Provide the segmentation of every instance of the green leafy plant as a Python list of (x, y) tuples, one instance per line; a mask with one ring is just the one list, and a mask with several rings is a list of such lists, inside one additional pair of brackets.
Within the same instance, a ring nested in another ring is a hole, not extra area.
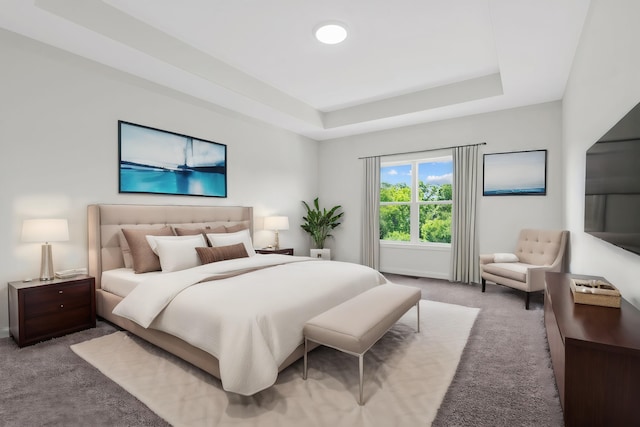
[(333, 236), (329, 233), (341, 223), (337, 221), (344, 215), (344, 212), (337, 213), (338, 209), (342, 209), (340, 205), (334, 207), (328, 210), (325, 208), (320, 210), (318, 197), (313, 202), (313, 208), (308, 205), (305, 201), (302, 202), (307, 210), (307, 214), (302, 218), (304, 222), (300, 227), (310, 235), (317, 249), (323, 249), (326, 238)]

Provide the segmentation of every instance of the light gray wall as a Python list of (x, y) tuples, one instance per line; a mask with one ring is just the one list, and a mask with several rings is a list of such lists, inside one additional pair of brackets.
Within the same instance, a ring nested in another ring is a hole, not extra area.
[(640, 101), (640, 28), (637, 24), (637, 18), (640, 14), (640, 2), (633, 0), (592, 0), (589, 13), (575, 58), (563, 101), (563, 136), (565, 151), (563, 169), (566, 196), (564, 203), (565, 221), (571, 233), (571, 272), (603, 276), (620, 289), (623, 296), (636, 306), (640, 308), (640, 256), (630, 253), (584, 233), (584, 186), (586, 150), (604, 134)]
[[(482, 197), (480, 192), (478, 203), (478, 225), (481, 252), (506, 252), (514, 250), (518, 231), (525, 227), (557, 229), (562, 228), (562, 208), (563, 204), (561, 130), (561, 102), (543, 104), (380, 132), (320, 142), (320, 200), (327, 205), (341, 204), (345, 210), (344, 223), (334, 231), (335, 238), (328, 243), (334, 258), (352, 262), (360, 262), (360, 235), (362, 168), (360, 157), (381, 154), (487, 142), (480, 152), (486, 153), (542, 149), (548, 149), (547, 196), (516, 196)], [(449, 251), (418, 249), (414, 248), (404, 250), (394, 248), (382, 249), (381, 262), (387, 271), (434, 277), (448, 277)]]
[[(317, 142), (198, 101), (8, 32), (0, 31), (0, 49), (2, 53), (0, 109), (1, 191), (0, 199), (0, 302), (0, 335), (6, 334), (8, 325), (7, 308), (7, 282), (39, 275), (40, 244), (20, 242), (22, 220), (28, 218), (61, 217), (69, 220), (70, 241), (53, 244), (54, 268), (58, 270), (86, 266), (86, 205), (93, 203), (189, 204), (196, 205), (253, 205), (256, 222), (255, 245), (259, 248), (273, 242), (273, 233), (261, 230), (262, 218), (269, 214), (289, 215), (291, 229), (280, 233), (281, 245), (295, 248), (297, 253), (308, 253), (309, 240), (299, 226), (303, 210), (300, 200), (308, 200), (317, 194)], [(118, 146), (117, 123), (119, 119), (228, 144), (228, 198), (118, 194)]]

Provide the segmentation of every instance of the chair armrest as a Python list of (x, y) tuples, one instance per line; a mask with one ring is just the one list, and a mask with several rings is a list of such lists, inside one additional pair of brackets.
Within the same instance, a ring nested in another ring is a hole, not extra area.
[(494, 262), (494, 254), (481, 254), (480, 257), (479, 262), (480, 260), (480, 265), (484, 265), (489, 264)]
[(534, 291), (543, 290), (545, 287), (545, 272), (550, 271), (556, 271), (556, 267), (552, 265), (543, 265), (545, 266), (533, 267), (528, 268), (526, 277), (527, 279), (527, 284), (530, 291)]

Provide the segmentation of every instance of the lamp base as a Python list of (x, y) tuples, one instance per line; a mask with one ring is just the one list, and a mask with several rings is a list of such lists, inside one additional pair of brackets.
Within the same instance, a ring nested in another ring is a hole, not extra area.
[(274, 248), (275, 250), (279, 250), (280, 249), (279, 240), (279, 235), (278, 230), (275, 230), (275, 241)]
[(53, 268), (52, 253), (52, 249), (49, 243), (42, 244), (41, 261), (40, 280), (45, 281), (53, 280), (55, 278)]

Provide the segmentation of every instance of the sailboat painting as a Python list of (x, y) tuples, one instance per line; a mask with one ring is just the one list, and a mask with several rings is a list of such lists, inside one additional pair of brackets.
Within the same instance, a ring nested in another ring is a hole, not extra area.
[(161, 130), (119, 120), (119, 193), (147, 193), (219, 197), (227, 197), (226, 145), (171, 132)]

